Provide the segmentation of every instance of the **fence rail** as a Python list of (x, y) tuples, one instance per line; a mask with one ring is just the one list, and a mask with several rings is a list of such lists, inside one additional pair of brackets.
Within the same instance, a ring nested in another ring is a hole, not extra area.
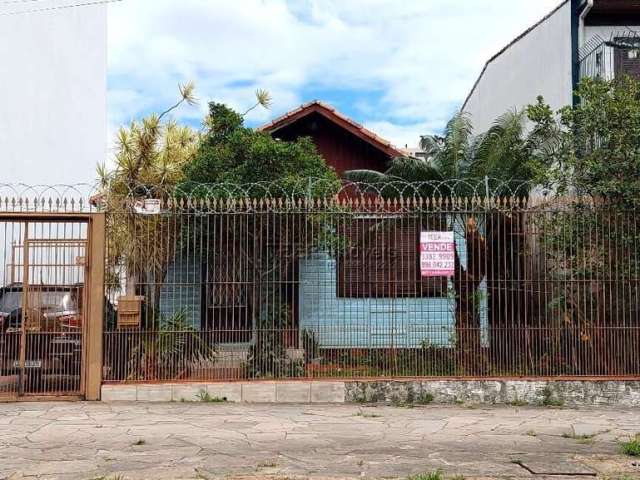
[[(494, 377), (585, 376), (640, 377), (640, 274), (638, 214), (629, 207), (572, 198), (533, 201), (522, 197), (386, 197), (360, 189), (357, 196), (347, 191), (327, 199), (292, 198), (230, 199), (193, 198), (163, 199), (156, 214), (139, 214), (128, 200), (107, 212), (107, 309), (104, 339), (104, 377), (106, 382), (147, 382), (298, 378), (407, 377)], [(118, 328), (117, 313), (121, 299), (143, 298), (138, 325)], [(425, 232), (454, 240), (432, 245)]]

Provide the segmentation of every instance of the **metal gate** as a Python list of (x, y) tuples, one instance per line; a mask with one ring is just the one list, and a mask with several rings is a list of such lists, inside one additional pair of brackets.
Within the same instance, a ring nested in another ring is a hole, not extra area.
[(0, 215), (0, 257), (3, 267), (0, 277), (0, 400), (24, 398), (69, 397), (83, 398), (86, 392), (87, 372), (87, 336), (92, 297), (89, 290), (91, 276), (90, 247), (91, 216), (47, 215)]

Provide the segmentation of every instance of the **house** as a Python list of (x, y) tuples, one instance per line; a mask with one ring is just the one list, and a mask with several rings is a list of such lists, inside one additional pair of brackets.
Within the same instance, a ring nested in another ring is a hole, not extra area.
[(573, 103), (573, 92), (581, 77), (597, 77), (609, 79), (622, 74), (640, 75), (640, 37), (636, 32), (640, 23), (640, 0), (565, 0), (547, 15), (508, 44), (487, 62), (464, 102), (462, 110), (470, 115), (476, 133), (481, 133), (489, 129), (495, 119), (509, 110), (522, 108), (536, 101), (537, 95), (541, 95), (554, 110)]
[[(333, 348), (350, 347), (386, 347), (393, 346), (415, 348), (426, 342), (435, 345), (445, 345), (449, 343), (454, 323), (454, 304), (449, 296), (446, 278), (422, 279), (418, 267), (420, 226), (415, 222), (393, 218), (377, 218), (364, 215), (353, 220), (342, 234), (359, 246), (348, 254), (337, 255), (326, 252), (316, 252), (299, 260), (295, 292), (297, 310), (294, 315), (299, 329), (312, 332), (320, 346)], [(304, 136), (312, 138), (324, 160), (340, 174), (348, 170), (361, 169), (384, 171), (391, 159), (401, 156), (416, 156), (422, 152), (399, 149), (329, 105), (319, 101), (311, 101), (264, 125), (261, 130), (270, 132), (274, 137), (289, 141)], [(386, 234), (377, 233), (367, 244), (364, 232), (376, 230), (380, 223), (393, 225)], [(464, 258), (464, 238), (458, 234), (457, 244)]]
[(0, 1), (0, 110), (0, 153), (3, 181), (37, 184), (72, 184), (86, 181), (95, 177), (95, 165), (107, 159), (107, 5), (103, 2), (75, 2), (68, 0), (41, 0), (37, 2)]
[(310, 137), (329, 166), (333, 167), (339, 175), (349, 170), (364, 169), (384, 171), (389, 161), (395, 157), (402, 156), (407, 153), (395, 147), (390, 143), (351, 119), (342, 114), (331, 106), (323, 102), (317, 100), (304, 104), (259, 128), (282, 140), (290, 141), (300, 137)]
[[(447, 277), (422, 278), (419, 266), (419, 239), (423, 225), (421, 219), (388, 213), (379, 215), (361, 214), (342, 222), (335, 233), (353, 246), (347, 250), (315, 250), (297, 258), (285, 269), (278, 269), (280, 277), (271, 284), (280, 286), (271, 296), (281, 299), (290, 311), (292, 329), (296, 338), (290, 345), (303, 345), (302, 335), (311, 333), (322, 348), (382, 348), (395, 347), (416, 348), (425, 343), (442, 346), (449, 345), (453, 332), (455, 303), (451, 297)], [(251, 299), (251, 292), (261, 288), (251, 280), (242, 265), (233, 266), (243, 258), (218, 254), (229, 250), (221, 237), (221, 243), (209, 255), (220, 255), (222, 270), (236, 272), (231, 275), (216, 274), (216, 268), (207, 268), (197, 252), (182, 252), (170, 266), (161, 296), (161, 309), (166, 317), (180, 308), (194, 325), (206, 331), (225, 332), (225, 344), (246, 348), (260, 315)], [(324, 103), (316, 101), (305, 104), (260, 128), (287, 142), (303, 136), (312, 138), (325, 161), (339, 173), (354, 169), (385, 170), (389, 161), (406, 153)], [(461, 263), (466, 263), (464, 238), (459, 232), (456, 239)], [(455, 229), (451, 222), (432, 226), (447, 230)], [(483, 322), (486, 323), (486, 306), (483, 306)]]

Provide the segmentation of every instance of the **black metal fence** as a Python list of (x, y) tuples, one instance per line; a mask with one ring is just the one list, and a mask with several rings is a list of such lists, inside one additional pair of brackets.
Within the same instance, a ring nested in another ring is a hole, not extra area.
[[(640, 293), (638, 281), (640, 236), (637, 211), (621, 206), (577, 199), (525, 200), (522, 196), (504, 198), (452, 197), (383, 199), (380, 195), (344, 195), (323, 199), (192, 199), (162, 200), (148, 205), (128, 199), (107, 214), (107, 303), (104, 340), (104, 379), (108, 382), (197, 381), (284, 378), (424, 377), (485, 377), (590, 376), (633, 377), (640, 376)], [(125, 316), (122, 304), (140, 304)]]
[(599, 78), (605, 80), (611, 80), (627, 75), (640, 79), (640, 36), (636, 31), (625, 30), (611, 34), (609, 39), (605, 40), (596, 35), (582, 48), (580, 56), (580, 78)]

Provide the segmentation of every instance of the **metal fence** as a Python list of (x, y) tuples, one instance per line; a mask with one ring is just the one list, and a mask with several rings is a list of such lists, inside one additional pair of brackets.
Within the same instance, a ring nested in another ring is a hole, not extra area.
[(640, 376), (640, 294), (638, 282), (640, 233), (637, 214), (632, 208), (575, 199), (532, 202), (522, 196), (503, 198), (384, 198), (379, 195), (346, 195), (323, 199), (162, 199), (147, 206), (128, 198), (107, 213), (107, 272), (103, 375), (106, 382), (148, 382), (304, 378), (407, 377), (494, 377), (584, 376), (633, 377)]
[(586, 45), (582, 47), (580, 54), (580, 78), (599, 78), (605, 80), (612, 80), (627, 74), (640, 79), (640, 36), (637, 32), (625, 29), (611, 34), (610, 38), (605, 40), (596, 35), (589, 40)]
[(30, 215), (10, 215), (0, 212), (0, 257), (4, 267), (0, 272), (0, 397), (67, 395), (80, 395), (82, 391), (82, 365), (86, 303), (85, 294), (85, 278), (88, 238), (86, 221), (64, 217), (53, 218)]

